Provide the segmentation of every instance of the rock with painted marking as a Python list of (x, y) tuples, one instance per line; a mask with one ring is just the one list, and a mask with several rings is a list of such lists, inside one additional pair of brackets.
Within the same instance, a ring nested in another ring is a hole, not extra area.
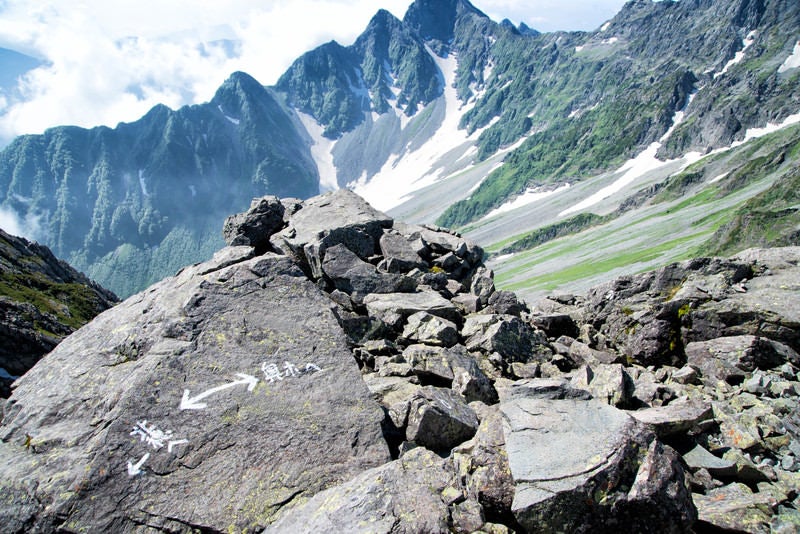
[(70, 531), (132, 531), (143, 526), (165, 530), (195, 529), (213, 531), (266, 527), (290, 504), (389, 461), (389, 450), (382, 433), (383, 411), (370, 395), (327, 298), (291, 259), (268, 254), (221, 268), (213, 262), (192, 267), (127, 300), (68, 338), (22, 379), (4, 411), (0, 433), (0, 492), (11, 497), (0, 502), (0, 516), (29, 517), (26, 528), (48, 532), (55, 523)]

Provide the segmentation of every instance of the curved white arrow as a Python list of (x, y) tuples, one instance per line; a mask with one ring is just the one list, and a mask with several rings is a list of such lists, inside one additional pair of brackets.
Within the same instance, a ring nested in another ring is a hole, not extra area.
[(180, 410), (198, 410), (206, 408), (208, 404), (199, 401), (217, 392), (239, 385), (247, 385), (247, 391), (253, 391), (259, 380), (253, 376), (240, 373), (236, 374), (240, 379), (208, 390), (194, 397), (190, 397), (190, 391), (187, 389), (184, 390), (180, 406)]
[(150, 455), (151, 454), (147, 453), (135, 464), (132, 464), (130, 460), (127, 463), (127, 468), (129, 476), (132, 477), (137, 475), (141, 473), (141, 468), (145, 462), (149, 459)]

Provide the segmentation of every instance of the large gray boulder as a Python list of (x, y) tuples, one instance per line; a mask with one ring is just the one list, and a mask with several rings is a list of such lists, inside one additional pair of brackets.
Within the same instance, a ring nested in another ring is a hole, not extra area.
[(552, 355), (547, 339), (543, 332), (536, 330), (528, 323), (513, 315), (476, 314), (467, 317), (461, 334), (466, 338), (466, 346), (471, 351), (479, 351), (489, 354), (495, 352), (501, 355), (506, 362), (523, 362), (540, 361)]
[(212, 531), (258, 529), (275, 520), (286, 506), (390, 460), (381, 427), (383, 413), (365, 385), (327, 299), (290, 258), (266, 255), (221, 268), (214, 262), (191, 267), (120, 304), (68, 338), (19, 381), (17, 389), (4, 409), (0, 432), (0, 517), (13, 517), (28, 530), (48, 532), (60, 527), (69, 531), (122, 532), (147, 528), (177, 531), (192, 529)]
[(369, 316), (382, 320), (393, 326), (401, 326), (412, 315), (419, 312), (426, 312), (431, 315), (437, 316), (457, 323), (461, 320), (461, 316), (456, 307), (449, 301), (434, 291), (422, 291), (413, 293), (369, 294), (363, 300)]
[(272, 244), (283, 252), (293, 256), (314, 278), (320, 278), (323, 274), (321, 266), (327, 249), (338, 244), (344, 245), (360, 258), (365, 260), (379, 252), (379, 241), (385, 229), (392, 228), (393, 219), (372, 207), (361, 197), (346, 189), (341, 189), (307, 200), (302, 208), (291, 217), (286, 228), (272, 237)]
[(229, 216), (225, 221), (223, 228), (223, 236), (228, 246), (250, 246), (262, 252), (266, 251), (270, 245), (270, 236), (284, 228), (284, 221), (285, 207), (276, 196), (267, 196), (255, 199), (251, 203), (250, 209), (246, 212)]
[(477, 416), (473, 409), (468, 406), (463, 397), (451, 390), (427, 386), (414, 393), (409, 402), (407, 421), (406, 436), (407, 441), (417, 444), (437, 452), (447, 452), (455, 446), (471, 438), (477, 430), (479, 423)]
[(623, 527), (630, 532), (646, 531), (656, 524), (661, 532), (686, 532), (696, 518), (679, 456), (671, 449), (658, 443), (651, 432), (623, 412), (598, 401), (517, 398), (501, 404), (508, 460), (516, 488), (512, 510), (518, 522), (527, 530), (533, 532), (607, 532)]
[(770, 369), (779, 367), (785, 363), (800, 364), (800, 358), (793, 349), (779, 342), (764, 338), (748, 335), (717, 338), (707, 341), (689, 343), (686, 347), (687, 363), (698, 368), (703, 378), (714, 383), (719, 380), (735, 383), (741, 383), (747, 374), (757, 369)]
[(424, 448), (418, 448), (408, 452), (396, 461), (363, 473), (349, 482), (320, 493), (296, 508), (264, 532), (269, 533), (314, 532), (368, 533), (373, 534), (471, 532), (479, 529), (484, 522), (478, 513), (468, 521), (455, 512), (461, 507), (464, 498), (458, 484), (451, 462)]
[(410, 278), (402, 274), (386, 273), (379, 272), (375, 266), (363, 260), (341, 243), (328, 248), (321, 266), (322, 271), (331, 282), (335, 288), (348, 294), (354, 302), (360, 303), (365, 295), (372, 294), (403, 292), (413, 292), (416, 288), (416, 283)]

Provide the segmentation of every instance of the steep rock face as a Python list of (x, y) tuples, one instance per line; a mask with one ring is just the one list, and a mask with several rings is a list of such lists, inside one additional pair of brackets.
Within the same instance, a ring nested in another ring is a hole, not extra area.
[(90, 280), (64, 262), (57, 260), (50, 250), (45, 247), (8, 234), (0, 230), (0, 339), (0, 371), (3, 375), (0, 379), (0, 396), (8, 397), (10, 393), (9, 386), (14, 377), (24, 374), (43, 356), (49, 352), (65, 337), (117, 302), (117, 297)]

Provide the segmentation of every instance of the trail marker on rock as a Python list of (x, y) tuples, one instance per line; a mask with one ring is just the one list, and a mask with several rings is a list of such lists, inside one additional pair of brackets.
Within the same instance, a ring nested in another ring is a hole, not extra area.
[(253, 376), (240, 373), (236, 374), (240, 379), (208, 390), (194, 397), (190, 397), (190, 391), (187, 389), (184, 390), (180, 405), (180, 410), (200, 410), (206, 408), (207, 404), (199, 401), (220, 391), (239, 385), (247, 385), (247, 390), (252, 392), (259, 380)]

